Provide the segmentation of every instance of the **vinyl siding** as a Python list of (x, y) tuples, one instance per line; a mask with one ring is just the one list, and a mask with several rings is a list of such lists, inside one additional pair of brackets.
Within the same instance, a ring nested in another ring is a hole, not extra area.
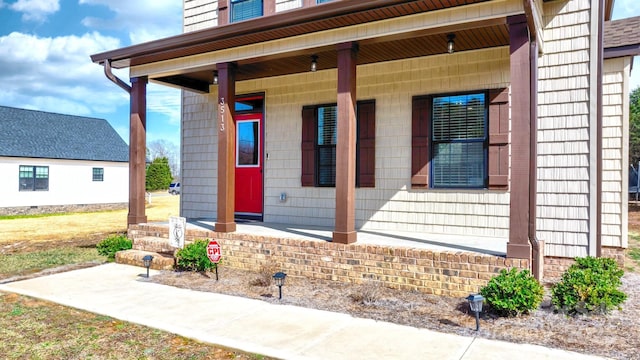
[(604, 65), (603, 88), (603, 146), (602, 153), (603, 157), (602, 210), (602, 246), (627, 247), (628, 222), (627, 195), (628, 183), (628, 154), (629, 112), (624, 110), (629, 108), (629, 73), (631, 64), (630, 57), (605, 60)]
[(184, 0), (183, 7), (184, 7), (183, 14), (183, 32), (190, 32), (216, 26), (218, 25), (218, 0)]
[[(504, 238), (508, 237), (509, 193), (504, 191), (472, 190), (412, 190), (410, 186), (411, 158), (411, 96), (458, 91), (478, 90), (509, 86), (509, 51), (507, 47), (375, 64), (358, 67), (358, 100), (376, 99), (376, 189), (356, 189), (356, 226), (363, 229), (417, 231), (430, 233)], [(237, 83), (237, 94), (261, 91), (266, 92), (265, 143), (265, 189), (264, 220), (268, 222), (307, 225), (333, 226), (335, 213), (335, 188), (309, 188), (301, 186), (301, 110), (304, 105), (336, 102), (336, 69), (311, 73), (254, 80)], [(196, 95), (185, 104), (183, 178), (183, 216), (194, 217), (211, 216), (215, 202), (215, 160), (201, 161), (216, 158), (215, 132), (216, 114), (210, 106), (203, 106), (208, 99), (212, 104), (217, 95), (206, 96)], [(282, 192), (287, 193), (287, 201), (283, 203), (278, 200)], [(190, 111), (198, 108), (207, 114)], [(187, 183), (189, 178), (195, 178), (193, 184)], [(206, 126), (208, 117), (213, 120)]]
[(537, 237), (545, 242), (545, 255), (571, 257), (588, 255), (590, 226), (589, 222), (590, 210), (590, 187), (590, 167), (595, 165), (590, 157), (590, 122), (592, 118), (590, 114), (590, 5), (588, 0), (575, 0), (570, 2), (544, 3), (544, 18), (546, 25), (543, 35), (545, 40), (544, 55), (539, 58), (538, 129), (538, 162)]

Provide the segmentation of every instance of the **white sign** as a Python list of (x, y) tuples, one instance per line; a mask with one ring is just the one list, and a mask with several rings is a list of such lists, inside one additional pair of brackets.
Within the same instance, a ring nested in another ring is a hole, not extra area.
[(184, 248), (186, 228), (186, 218), (182, 217), (169, 217), (169, 236), (170, 246), (181, 249)]

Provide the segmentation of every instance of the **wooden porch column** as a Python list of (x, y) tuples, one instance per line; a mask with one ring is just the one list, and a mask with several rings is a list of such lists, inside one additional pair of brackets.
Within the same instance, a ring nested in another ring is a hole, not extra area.
[(355, 186), (356, 164), (355, 160), (356, 150), (356, 65), (358, 46), (356, 42), (338, 44), (337, 62), (338, 70), (337, 123), (336, 168), (336, 196), (335, 229), (333, 233), (333, 242), (346, 244), (355, 242), (358, 238), (355, 229)]
[(530, 172), (531, 150), (530, 146), (531, 138), (531, 123), (536, 120), (531, 118), (531, 75), (529, 34), (526, 16), (522, 15), (507, 17), (510, 36), (510, 67), (511, 89), (511, 151), (510, 216), (509, 239), (507, 246), (507, 257), (514, 258), (527, 259), (531, 262), (532, 257), (531, 246), (529, 241), (530, 199)]
[(129, 209), (127, 221), (129, 225), (134, 224), (144, 223), (148, 220), (145, 214), (146, 166), (146, 86), (148, 81), (147, 77), (131, 78), (132, 85), (130, 95), (130, 128), (129, 151)]
[(235, 125), (234, 117), (235, 103), (235, 77), (236, 65), (233, 63), (222, 63), (217, 65), (219, 79), (218, 92), (218, 164), (217, 173), (218, 177), (217, 198), (217, 220), (215, 224), (215, 232), (233, 232), (237, 229), (234, 217), (235, 213)]

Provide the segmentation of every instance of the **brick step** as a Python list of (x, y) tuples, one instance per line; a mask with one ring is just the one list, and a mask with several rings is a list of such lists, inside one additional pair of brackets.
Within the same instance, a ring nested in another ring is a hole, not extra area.
[(171, 246), (168, 239), (164, 238), (149, 236), (145, 236), (147, 237), (134, 238), (132, 247), (134, 250), (138, 250), (151, 252), (173, 254), (176, 249)]
[(147, 255), (152, 255), (153, 259), (150, 268), (157, 270), (174, 270), (175, 258), (171, 254), (161, 253), (139, 250), (132, 249), (130, 250), (124, 250), (116, 253), (115, 258), (116, 263), (144, 267), (143, 257)]

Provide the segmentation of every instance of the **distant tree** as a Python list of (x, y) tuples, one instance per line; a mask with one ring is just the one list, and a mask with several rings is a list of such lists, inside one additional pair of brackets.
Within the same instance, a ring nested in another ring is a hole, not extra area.
[(149, 191), (169, 189), (168, 188), (173, 178), (169, 165), (168, 159), (165, 157), (160, 157), (154, 159), (147, 169), (146, 176), (146, 190)]
[(162, 139), (158, 140), (152, 141), (147, 144), (147, 156), (152, 160), (158, 158), (164, 157), (168, 159), (170, 169), (172, 174), (174, 178), (180, 178), (180, 170), (178, 158), (179, 156), (179, 152), (176, 145), (169, 141)]
[(630, 117), (629, 121), (630, 125), (629, 134), (629, 160), (631, 165), (637, 166), (638, 162), (640, 159), (640, 87), (638, 87), (630, 93)]

